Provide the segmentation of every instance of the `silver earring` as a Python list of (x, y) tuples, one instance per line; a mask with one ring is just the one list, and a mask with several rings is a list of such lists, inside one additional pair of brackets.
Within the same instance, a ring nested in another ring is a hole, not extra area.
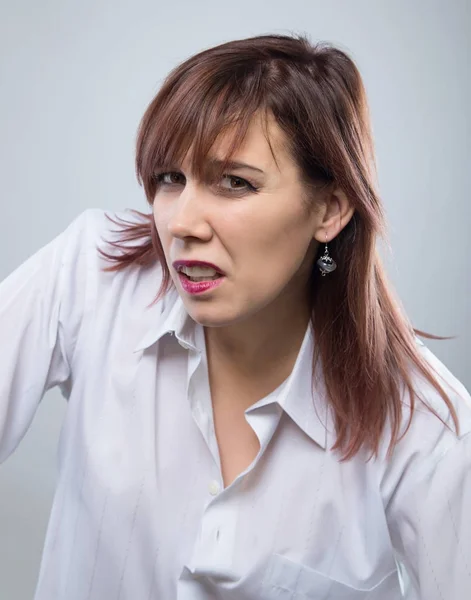
[(329, 254), (328, 246), (327, 241), (327, 233), (326, 236), (326, 240), (324, 254), (318, 259), (317, 264), (318, 267), (321, 272), (322, 276), (333, 272), (337, 267), (336, 263)]

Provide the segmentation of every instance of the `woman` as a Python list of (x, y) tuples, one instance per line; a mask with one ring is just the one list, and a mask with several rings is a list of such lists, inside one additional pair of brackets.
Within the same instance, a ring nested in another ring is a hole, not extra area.
[(392, 295), (374, 245), (384, 229), (382, 205), (374, 184), (374, 158), (364, 90), (357, 68), (342, 51), (326, 45), (311, 46), (303, 37), (265, 36), (224, 44), (191, 57), (170, 74), (142, 120), (137, 142), (137, 173), (153, 213), (127, 212), (110, 217), (100, 210), (85, 211), (67, 230), (13, 273), (0, 287), (1, 363), (0, 459), (11, 453), (22, 437), (45, 390), (58, 384), (69, 402), (60, 442), (60, 470), (37, 591), (36, 600), (149, 599), (396, 599), (401, 597), (398, 562), (409, 576), (407, 599), (456, 600), (470, 596), (471, 521), (467, 509), (471, 501), (471, 411), (467, 391), (419, 341)]

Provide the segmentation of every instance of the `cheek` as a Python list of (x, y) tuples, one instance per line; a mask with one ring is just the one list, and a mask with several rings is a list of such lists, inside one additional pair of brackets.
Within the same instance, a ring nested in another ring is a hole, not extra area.
[(236, 263), (236, 272), (242, 275), (241, 283), (249, 298), (255, 302), (264, 301), (276, 297), (298, 274), (300, 285), (310, 271), (309, 256), (312, 245), (312, 230), (305, 219), (283, 219), (275, 223), (271, 222), (259, 227), (257, 231), (240, 230), (240, 242), (238, 252), (234, 252)]
[(313, 227), (305, 213), (300, 210), (292, 213), (265, 213), (262, 217), (254, 218), (248, 217), (241, 222), (245, 224), (232, 231), (231, 239), (237, 240), (240, 255), (246, 259), (248, 254), (254, 262), (268, 264), (277, 270), (285, 268), (289, 270), (292, 266), (302, 261), (312, 241), (312, 235)]
[(167, 251), (168, 246), (170, 242), (170, 235), (168, 229), (168, 222), (164, 212), (160, 210), (156, 211), (154, 207), (153, 215), (156, 228), (158, 236), (165, 251)]

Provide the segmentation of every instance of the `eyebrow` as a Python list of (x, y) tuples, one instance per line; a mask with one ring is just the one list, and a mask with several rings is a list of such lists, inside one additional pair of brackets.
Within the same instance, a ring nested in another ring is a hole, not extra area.
[[(265, 172), (261, 169), (243, 162), (235, 161), (230, 161), (226, 163), (227, 168), (234, 169), (247, 169), (255, 171), (261, 173)], [(210, 164), (216, 167), (223, 165), (224, 161), (217, 159), (210, 159)]]

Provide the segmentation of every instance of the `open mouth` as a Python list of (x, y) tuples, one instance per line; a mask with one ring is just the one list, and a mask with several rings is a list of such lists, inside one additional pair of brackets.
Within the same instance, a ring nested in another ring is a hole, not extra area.
[(184, 291), (192, 295), (195, 294), (202, 294), (213, 290), (221, 285), (225, 279), (225, 277), (220, 275), (211, 278), (207, 277), (190, 277), (180, 272), (178, 274), (181, 286)]
[(178, 260), (173, 262), (173, 267), (177, 272), (182, 289), (187, 293), (191, 295), (196, 295), (208, 293), (222, 285), (226, 278), (226, 274), (214, 264), (205, 261), (187, 260)]
[(193, 282), (212, 281), (221, 278), (222, 276), (221, 274), (217, 273), (211, 276), (191, 276), (181, 271), (180, 270), (179, 274), (186, 279)]
[(178, 265), (177, 271), (181, 277), (189, 281), (197, 283), (197, 282), (212, 281), (216, 280), (224, 276), (214, 268), (209, 266), (201, 265), (190, 266), (188, 265)]

